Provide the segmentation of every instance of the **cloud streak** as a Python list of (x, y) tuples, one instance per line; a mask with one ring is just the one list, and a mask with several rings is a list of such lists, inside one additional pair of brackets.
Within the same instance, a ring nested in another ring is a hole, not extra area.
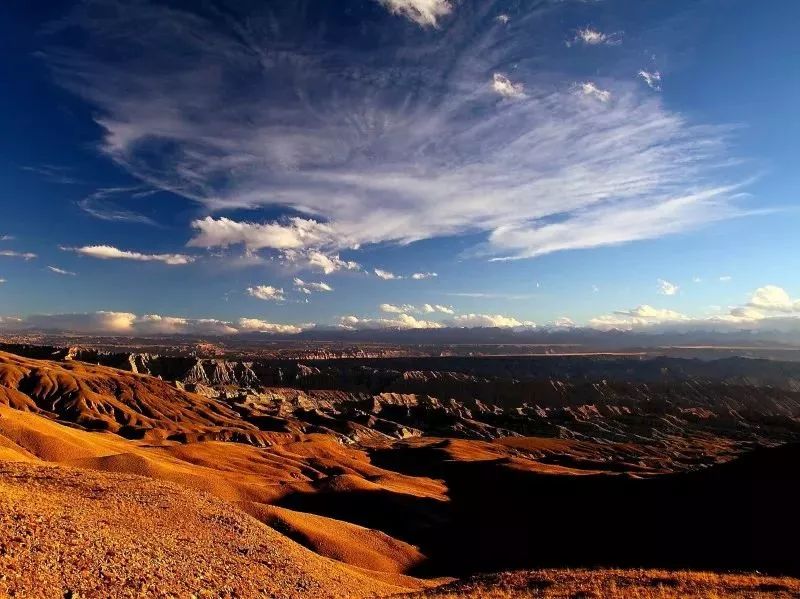
[(0, 256), (7, 257), (16, 258), (20, 258), (27, 261), (37, 258), (37, 254), (30, 252), (20, 252), (12, 250), (0, 250)]
[(65, 251), (69, 251), (77, 253), (81, 255), (104, 260), (125, 260), (145, 262), (161, 262), (168, 265), (185, 265), (194, 261), (194, 257), (183, 254), (147, 254), (136, 251), (122, 250), (113, 246), (105, 245), (92, 245), (73, 248), (65, 247), (60, 248)]

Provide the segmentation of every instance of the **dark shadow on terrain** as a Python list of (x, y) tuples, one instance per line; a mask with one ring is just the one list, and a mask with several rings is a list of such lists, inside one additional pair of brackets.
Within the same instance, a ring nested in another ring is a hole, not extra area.
[(512, 468), (502, 461), (450, 462), (441, 447), (397, 448), (372, 452), (375, 465), (409, 474), (444, 479), (449, 487), (449, 504), (395, 493), (366, 491), (290, 495), (279, 503), (285, 507), (325, 515), (381, 530), (420, 547), (429, 559), (413, 573), (417, 575), (462, 575), (519, 568), (604, 566), (744, 570), (800, 575), (800, 554), (795, 547), (800, 536), (800, 475), (800, 445), (758, 450), (730, 463), (697, 472), (638, 479), (623, 475), (542, 475)]

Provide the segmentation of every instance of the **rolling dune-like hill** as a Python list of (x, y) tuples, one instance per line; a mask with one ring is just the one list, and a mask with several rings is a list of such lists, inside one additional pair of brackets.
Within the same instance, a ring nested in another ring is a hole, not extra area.
[[(39, 596), (123, 596), (131, 589), (150, 589), (155, 595), (210, 592), (225, 596), (363, 596), (430, 591), (436, 584), (481, 573), (546, 568), (658, 568), (671, 570), (760, 571), (775, 575), (800, 575), (800, 561), (783, 547), (800, 536), (796, 519), (789, 518), (800, 498), (799, 444), (749, 450), (724, 428), (698, 432), (690, 453), (679, 435), (631, 436), (625, 441), (511, 435), (444, 437), (421, 428), (404, 437), (387, 424), (375, 429), (376, 414), (388, 411), (386, 424), (416, 410), (417, 396), (353, 397), (346, 392), (267, 388), (232, 393), (187, 391), (180, 383), (76, 361), (47, 361), (0, 353), (0, 517), (7, 525), (0, 530), (0, 560), (11, 574), (0, 580), (0, 593)], [(483, 579), (441, 589), (441, 593), (503, 593), (501, 582)], [(450, 422), (470, 421), (458, 403), (436, 399)], [(603, 577), (621, 584), (634, 575), (622, 572)], [(691, 468), (692, 458), (705, 451), (708, 459)], [(564, 584), (588, 585), (565, 574)]]

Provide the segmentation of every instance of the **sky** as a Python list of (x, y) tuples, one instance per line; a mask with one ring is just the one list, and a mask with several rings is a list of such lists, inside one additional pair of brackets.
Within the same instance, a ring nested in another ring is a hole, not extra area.
[(0, 329), (49, 328), (95, 332), (235, 334), (244, 331), (291, 333), (316, 326), (345, 328), (536, 327), (651, 328), (800, 328), (800, 212), (798, 156), (800, 88), (798, 73), (800, 5), (793, 0), (381, 0), (211, 1), (90, 0), (3, 4), (0, 12)]

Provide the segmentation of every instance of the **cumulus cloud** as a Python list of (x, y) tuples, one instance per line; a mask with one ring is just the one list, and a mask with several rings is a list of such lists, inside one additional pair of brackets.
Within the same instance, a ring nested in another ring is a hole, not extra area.
[(575, 36), (566, 42), (568, 47), (577, 44), (581, 44), (590, 46), (601, 45), (616, 45), (621, 43), (622, 37), (621, 33), (615, 33), (607, 34), (590, 27), (586, 27), (577, 30)]
[(617, 311), (612, 314), (600, 316), (589, 320), (589, 326), (599, 329), (604, 329), (617, 328), (628, 329), (645, 326), (659, 325), (666, 323), (684, 321), (688, 320), (688, 317), (678, 312), (666, 309), (655, 308), (646, 304), (631, 309)]
[(71, 271), (52, 266), (47, 266), (47, 269), (56, 274), (70, 276), (76, 276), (76, 273)]
[(793, 300), (783, 288), (773, 285), (767, 285), (756, 290), (749, 301), (747, 306), (760, 310), (769, 312), (800, 313), (800, 300)]
[(655, 91), (661, 91), (661, 75), (658, 71), (654, 71), (640, 70), (637, 75), (642, 78), (648, 86)]
[(434, 278), (438, 277), (438, 274), (435, 272), (418, 272), (412, 274), (410, 278), (414, 280), (422, 280)]
[(600, 89), (594, 82), (582, 82), (580, 83), (576, 83), (573, 87), (574, 92), (579, 95), (590, 97), (605, 103), (611, 99), (611, 91)]
[(375, 268), (374, 272), (377, 277), (383, 280), (398, 280), (403, 279), (403, 277), (382, 269)]
[(0, 256), (8, 257), (21, 258), (27, 261), (28, 260), (34, 259), (38, 256), (34, 253), (26, 252), (19, 252), (11, 250), (0, 250)]
[[(318, 251), (312, 251), (306, 254), (299, 255), (307, 261), (307, 266), (313, 270), (320, 270), (326, 275), (331, 274), (340, 270), (352, 270), (356, 271), (361, 269), (361, 265), (354, 261), (343, 260), (338, 254), (328, 255)], [(286, 258), (297, 263), (298, 259), (295, 254), (288, 253)]]
[(22, 317), (0, 317), (0, 329), (13, 330), (47, 330), (96, 334), (121, 335), (232, 335), (242, 332), (251, 332), (255, 331), (280, 334), (296, 334), (302, 331), (302, 326), (269, 323), (258, 319), (242, 318), (236, 323), (210, 318), (194, 319), (153, 314), (139, 315), (127, 312), (99, 311), (90, 313), (76, 313), (33, 315)]
[(241, 318), (238, 322), (238, 327), (241, 332), (253, 331), (258, 332), (280, 334), (299, 334), (303, 329), (295, 325), (279, 324), (267, 322), (259, 319), (249, 318)]
[(452, 315), (455, 313), (454, 309), (448, 306), (437, 304), (427, 304), (427, 303), (422, 306), (422, 311), (426, 313), (432, 313), (439, 312), (445, 314)]
[(727, 313), (714, 313), (710, 316), (692, 317), (672, 310), (655, 308), (648, 305), (641, 305), (636, 308), (618, 311), (592, 319), (587, 323), (590, 327), (603, 330), (612, 329), (625, 329), (630, 330), (643, 328), (656, 332), (682, 330), (726, 331), (735, 330), (772, 330), (800, 332), (800, 300), (792, 298), (785, 289), (774, 285), (766, 285), (755, 290), (745, 304), (730, 307)]
[[(7, 282), (8, 281), (4, 278), (0, 278), (0, 284), (3, 284)], [(0, 320), (1, 323), (3, 321), (1, 320)]]
[(673, 296), (677, 294), (679, 290), (679, 286), (666, 280), (662, 279), (658, 279), (658, 290), (660, 294), (668, 296)]
[(534, 327), (535, 323), (528, 321), (520, 321), (513, 317), (506, 316), (497, 314), (493, 315), (489, 314), (465, 314), (456, 316), (452, 320), (452, 325), (459, 327), (471, 328), (484, 327), (509, 328), (524, 327)]
[(236, 334), (238, 330), (229, 323), (215, 319), (189, 319), (178, 317), (173, 317), (151, 314), (136, 318), (132, 325), (134, 334), (170, 335), (181, 334), (226, 335)]
[[(615, 95), (588, 81), (571, 89), (572, 74), (552, 72), (529, 35), (507, 36), (507, 28), (481, 27), (487, 11), (462, 11), (458, 26), (443, 28), (434, 36), (415, 36), (410, 47), (408, 32), (381, 31), (380, 58), (365, 40), (374, 39), (376, 24), (365, 21), (359, 34), (333, 39), (318, 12), (302, 10), (304, 3), (248, 4), (240, 16), (139, 2), (134, 9), (108, 0), (94, 0), (114, 10), (77, 10), (49, 30), (54, 37), (67, 30), (64, 51), (53, 50), (46, 56), (60, 83), (89, 102), (103, 135), (101, 152), (145, 184), (197, 202), (211, 216), (197, 220), (191, 246), (202, 247), (242, 246), (274, 251), (308, 265), (317, 251), (322, 271), (343, 268), (332, 258), (347, 250), (379, 243), (405, 244), (423, 239), (468, 234), (487, 236), (482, 252), (491, 256), (531, 257), (551, 251), (592, 247), (664, 236), (742, 214), (730, 186), (729, 154), (725, 129), (695, 124), (631, 81), (608, 79)], [(432, 26), (453, 7), (442, 0), (386, 0), (387, 9)], [(547, 84), (515, 91), (516, 82), (499, 79), (500, 93), (515, 95), (514, 101), (499, 101), (486, 85), (494, 86), (498, 65), (513, 65), (514, 81), (543, 81)], [(288, 215), (263, 224), (218, 218), (220, 212), (244, 208)], [(542, 8), (539, 2), (515, 5), (520, 23)], [(555, 242), (540, 243), (554, 225), (560, 227)], [(330, 3), (330, 18), (339, 18), (343, 3)], [(73, 39), (83, 39), (80, 49), (70, 45)], [(293, 24), (275, 30), (275, 21)], [(668, 211), (670, 217), (648, 218)]]
[(293, 283), (294, 287), (304, 294), (309, 295), (315, 292), (329, 292), (333, 291), (333, 288), (325, 282), (306, 282), (299, 278), (294, 278)]
[(384, 303), (379, 306), (379, 308), (382, 312), (396, 314), (402, 314), (408, 312), (416, 312), (417, 310), (414, 306), (406, 304), (398, 306), (392, 304)]
[(436, 27), (440, 18), (451, 13), (453, 8), (450, 0), (377, 0), (393, 14), (401, 15), (418, 24), (424, 27), (429, 26)]
[(427, 321), (418, 319), (413, 316), (408, 314), (400, 313), (394, 318), (361, 318), (354, 316), (346, 316), (341, 318), (339, 322), (340, 327), (355, 330), (384, 329), (435, 329), (442, 328), (443, 324), (433, 321)]
[(247, 291), (250, 296), (267, 301), (285, 301), (284, 291), (282, 288), (278, 288), (270, 285), (259, 285), (257, 286), (247, 288)]
[(4, 235), (0, 235), (0, 242), (9, 241), (16, 239), (12, 236), (7, 234), (2, 234)]
[(191, 225), (198, 233), (187, 243), (191, 247), (201, 247), (205, 248), (226, 247), (242, 244), (247, 250), (258, 250), (266, 248), (278, 250), (287, 250), (321, 246), (329, 243), (334, 234), (330, 226), (310, 219), (291, 218), (282, 223), (277, 221), (265, 223), (239, 222), (224, 217), (216, 218), (210, 217), (194, 220)]
[(507, 98), (524, 98), (525, 96), (523, 83), (514, 83), (506, 76), (500, 73), (494, 73), (492, 80), (492, 88), (495, 93)]
[(498, 23), (505, 24), (507, 24), (510, 20), (510, 16), (507, 14), (503, 13), (496, 16), (495, 19)]
[(195, 261), (192, 256), (181, 254), (147, 254), (135, 251), (121, 250), (115, 247), (107, 245), (94, 245), (74, 248), (62, 247), (62, 250), (75, 252), (79, 254), (99, 259), (117, 259), (150, 262), (155, 261), (164, 263), (168, 265), (185, 265)]

